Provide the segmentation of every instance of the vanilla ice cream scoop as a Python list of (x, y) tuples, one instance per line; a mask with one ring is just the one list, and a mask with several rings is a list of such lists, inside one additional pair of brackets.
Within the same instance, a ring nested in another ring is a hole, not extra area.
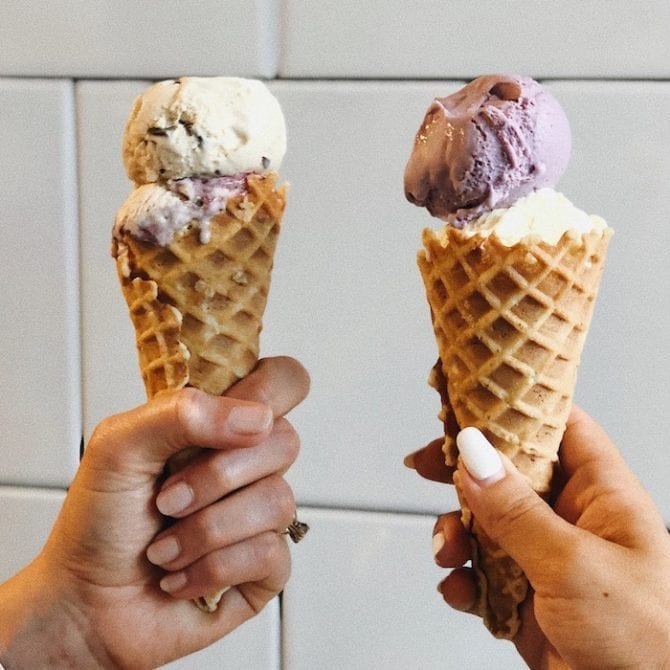
[(123, 160), (129, 177), (138, 185), (192, 177), (209, 177), (228, 176), (244, 173), (264, 173), (278, 170), (286, 150), (286, 126), (279, 103), (261, 81), (231, 77), (183, 77), (154, 84), (135, 100), (126, 128), (123, 143)]
[(487, 211), (508, 206), (537, 189), (555, 186), (568, 164), (571, 146), (571, 132), (565, 113), (555, 98), (532, 78), (520, 76), (488, 75), (476, 79), (452, 95), (433, 101), (416, 136), (412, 153), (406, 167), (404, 182), (406, 197), (414, 204), (426, 207), (431, 214), (459, 227)]

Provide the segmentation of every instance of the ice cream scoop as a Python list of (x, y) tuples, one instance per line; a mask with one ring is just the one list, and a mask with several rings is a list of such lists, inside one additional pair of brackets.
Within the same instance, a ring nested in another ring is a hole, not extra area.
[(157, 82), (135, 100), (126, 128), (123, 143), (123, 159), (129, 178), (138, 184), (195, 176), (212, 177), (248, 172), (261, 173), (278, 170), (286, 150), (286, 131), (284, 118), (279, 103), (261, 81), (232, 77), (183, 77), (179, 79)]
[(570, 156), (571, 136), (568, 120), (558, 101), (536, 81), (525, 76), (486, 75), (476, 79), (454, 94), (433, 101), (416, 136), (412, 153), (406, 167), (404, 181), (406, 197), (414, 204), (426, 207), (430, 213), (457, 227), (487, 211), (506, 206), (537, 189), (555, 186), (565, 170)]

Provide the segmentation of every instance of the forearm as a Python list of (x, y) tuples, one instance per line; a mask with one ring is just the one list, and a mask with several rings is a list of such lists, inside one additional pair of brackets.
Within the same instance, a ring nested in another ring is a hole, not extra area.
[(88, 626), (81, 612), (61, 592), (61, 584), (53, 583), (40, 565), (39, 559), (0, 587), (0, 662), (6, 670), (36, 670), (80, 668), (112, 668), (116, 667), (95, 639), (88, 635)]

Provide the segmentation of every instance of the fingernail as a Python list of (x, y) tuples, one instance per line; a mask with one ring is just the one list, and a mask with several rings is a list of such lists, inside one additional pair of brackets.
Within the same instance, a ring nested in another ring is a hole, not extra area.
[(167, 593), (171, 593), (181, 589), (185, 586), (188, 580), (186, 573), (182, 571), (169, 574), (162, 578), (159, 584), (161, 589)]
[(437, 557), (440, 551), (443, 547), (445, 543), (445, 535), (441, 532), (437, 532), (432, 539), (432, 546), (433, 556), (436, 561)]
[(410, 453), (405, 457), (403, 462), (405, 466), (411, 469), (416, 469), (415, 462), (414, 453)]
[(459, 432), (456, 440), (460, 455), (469, 474), (478, 481), (486, 481), (492, 483), (504, 477), (504, 471), (501, 459), (497, 451), (478, 428), (468, 427)]
[(159, 493), (156, 500), (157, 507), (161, 513), (167, 516), (173, 515), (181, 512), (187, 508), (194, 500), (194, 496), (192, 488), (184, 482), (180, 482), (171, 485)]
[(180, 548), (178, 541), (174, 536), (169, 536), (158, 540), (149, 546), (146, 553), (148, 560), (155, 565), (160, 565), (168, 563), (174, 560), (179, 556)]
[(246, 435), (260, 433), (265, 431), (271, 426), (273, 418), (272, 413), (268, 407), (238, 405), (231, 409), (228, 418), (228, 425), (231, 430), (239, 434)]

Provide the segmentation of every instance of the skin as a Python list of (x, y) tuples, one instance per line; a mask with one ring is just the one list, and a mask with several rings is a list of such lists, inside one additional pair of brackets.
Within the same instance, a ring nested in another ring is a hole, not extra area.
[[(522, 625), (513, 643), (530, 668), (547, 669), (670, 668), (670, 540), (662, 518), (650, 498), (601, 427), (585, 412), (575, 407), (571, 414), (559, 455), (565, 476), (552, 508), (536, 495), (508, 459), (501, 457), (502, 467), (497, 474), (479, 482), (462, 467), (458, 469), (459, 485), (471, 509), (491, 538), (518, 562), (528, 576), (532, 589), (521, 609)], [(435, 559), (439, 566), (453, 569), (438, 587), (447, 603), (456, 609), (467, 611), (475, 601), (475, 583), (471, 570), (463, 565), (471, 557), (470, 546), (457, 511), (439, 517), (434, 528)], [(434, 442), (407, 459), (422, 476), (439, 481), (450, 481), (453, 473), (440, 463)]]
[[(95, 430), (47, 543), (32, 563), (0, 587), (0, 659), (6, 668), (152, 668), (210, 645), (259, 612), (284, 586), (290, 574), (290, 556), (284, 531), (292, 520), (296, 506), (290, 487), (282, 477), (298, 455), (299, 438), (284, 415), (305, 398), (309, 387), (309, 376), (298, 362), (284, 357), (262, 360), (254, 371), (222, 397), (216, 398), (191, 388), (168, 394), (135, 409), (106, 419)], [(166, 461), (174, 454), (193, 446), (207, 448), (199, 458), (165, 481), (163, 474)], [(168, 509), (171, 495), (165, 493), (180, 483), (191, 491), (191, 502), (179, 512), (171, 510), (172, 522), (169, 528), (159, 508)], [(229, 586), (215, 614), (204, 614), (188, 599), (215, 592)], [(178, 558), (158, 561), (157, 541), (170, 536), (180, 549)], [(181, 587), (170, 588), (170, 578)]]

